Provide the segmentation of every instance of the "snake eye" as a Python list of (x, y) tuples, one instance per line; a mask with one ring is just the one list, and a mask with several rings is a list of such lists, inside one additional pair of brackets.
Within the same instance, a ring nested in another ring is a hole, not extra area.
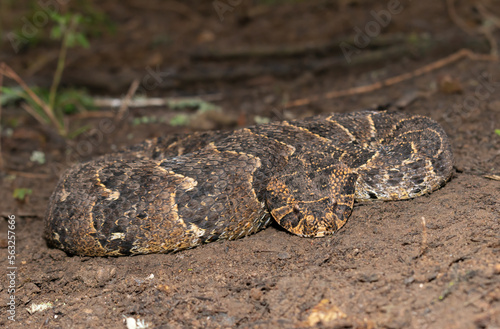
[(421, 191), (421, 189), (417, 187), (418, 188), (413, 189), (411, 192), (411, 193), (416, 194), (420, 193)]

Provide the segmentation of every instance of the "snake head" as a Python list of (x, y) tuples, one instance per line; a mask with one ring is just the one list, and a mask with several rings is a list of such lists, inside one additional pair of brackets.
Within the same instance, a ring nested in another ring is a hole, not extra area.
[(352, 211), (354, 200), (354, 188), (357, 177), (344, 165), (334, 165), (323, 168), (318, 168), (313, 171), (302, 171), (289, 172), (285, 170), (271, 179), (267, 186), (267, 206), (274, 219), (284, 228), (291, 233), (305, 237), (319, 237), (333, 233), (344, 225)]

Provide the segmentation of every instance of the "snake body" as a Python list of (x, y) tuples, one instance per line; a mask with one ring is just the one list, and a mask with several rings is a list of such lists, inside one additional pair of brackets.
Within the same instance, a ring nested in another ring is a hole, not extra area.
[(49, 244), (72, 254), (95, 256), (111, 256), (170, 252), (194, 247), (201, 244), (221, 239), (236, 239), (256, 232), (269, 225), (273, 219), (290, 233), (306, 237), (318, 237), (333, 233), (342, 227), (351, 213), (355, 201), (408, 199), (432, 192), (442, 186), (452, 176), (453, 160), (450, 144), (444, 131), (434, 120), (423, 116), (373, 111), (318, 116), (302, 120), (273, 123), (231, 131), (206, 132), (153, 139), (119, 152), (77, 165), (63, 174), (50, 200), (45, 222), (46, 236)]

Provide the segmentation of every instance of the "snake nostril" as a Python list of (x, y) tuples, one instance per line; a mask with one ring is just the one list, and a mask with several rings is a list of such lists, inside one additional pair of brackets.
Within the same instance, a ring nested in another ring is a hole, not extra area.
[(329, 204), (331, 207), (335, 207), (337, 206), (337, 202), (335, 200), (329, 199)]

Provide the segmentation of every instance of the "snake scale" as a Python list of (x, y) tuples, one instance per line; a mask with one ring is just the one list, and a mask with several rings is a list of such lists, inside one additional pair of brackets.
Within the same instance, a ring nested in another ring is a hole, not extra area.
[(95, 256), (113, 256), (177, 251), (220, 239), (234, 239), (249, 235), (268, 226), (273, 219), (288, 232), (305, 237), (319, 237), (335, 232), (345, 224), (356, 201), (408, 199), (432, 192), (442, 186), (452, 175), (453, 159), (449, 140), (442, 128), (433, 120), (423, 116), (381, 111), (363, 111), (354, 113), (322, 115), (302, 120), (265, 124), (231, 131), (205, 132), (152, 139), (117, 153), (105, 156), (74, 166), (63, 175), (50, 199), (45, 221), (46, 238), (50, 245), (72, 254)]

